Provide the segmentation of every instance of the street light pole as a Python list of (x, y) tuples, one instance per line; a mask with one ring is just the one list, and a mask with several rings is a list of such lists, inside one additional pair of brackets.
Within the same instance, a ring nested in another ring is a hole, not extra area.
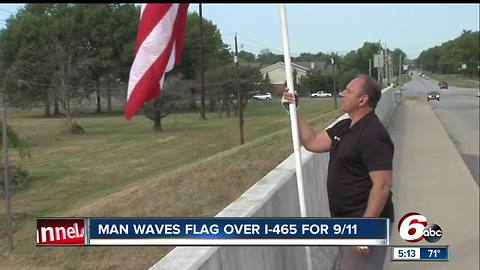
[(333, 58), (331, 58), (331, 63), (333, 66), (333, 83), (334, 101), (334, 107), (336, 111), (338, 107), (337, 102), (336, 84), (336, 66), (335, 59)]

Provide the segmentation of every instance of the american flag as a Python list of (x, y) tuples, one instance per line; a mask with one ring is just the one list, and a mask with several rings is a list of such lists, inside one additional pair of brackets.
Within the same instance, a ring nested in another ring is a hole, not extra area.
[(135, 49), (135, 57), (130, 72), (127, 100), (125, 111), (125, 116), (129, 121), (146, 102), (159, 96), (163, 85), (165, 73), (173, 69), (173, 67), (179, 63), (183, 49), (183, 44), (185, 32), (188, 4), (142, 4)]

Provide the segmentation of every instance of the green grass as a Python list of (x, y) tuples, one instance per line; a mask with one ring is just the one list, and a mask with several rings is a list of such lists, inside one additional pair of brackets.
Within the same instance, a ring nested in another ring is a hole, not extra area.
[(406, 84), (404, 83), (411, 81), (412, 78), (411, 77), (409, 74), (401, 74), (399, 82), (400, 85)]
[(453, 86), (467, 88), (478, 88), (479, 86), (479, 79), (474, 79), (465, 77), (459, 74), (439, 74), (427, 72), (424, 73), (430, 77), (438, 81), (443, 81), (447, 82), (450, 86)]
[[(119, 268), (133, 269), (149, 267), (171, 248), (161, 247), (38, 248), (34, 246), (34, 217), (64, 216), (213, 216), (230, 203), (293, 152), (289, 118), (281, 107), (279, 98), (269, 101), (249, 102), (245, 112), (245, 145), (239, 146), (238, 118), (222, 116), (217, 113), (207, 113), (207, 121), (199, 121), (199, 113), (172, 114), (162, 121), (163, 132), (154, 132), (151, 121), (142, 116), (138, 116), (128, 123), (121, 115), (85, 115), (75, 118), (87, 134), (73, 135), (65, 132), (65, 119), (60, 117), (41, 118), (42, 110), (12, 111), (9, 115), (9, 123), (19, 135), (32, 144), (31, 159), (20, 159), (14, 149), (9, 150), (12, 163), (29, 171), (33, 179), (25, 189), (14, 194), (12, 200), (16, 249), (12, 252), (7, 251), (7, 241), (4, 218), (0, 219), (0, 261), (8, 268), (77, 268)], [(302, 98), (300, 104), (300, 110), (305, 117), (314, 121), (316, 130), (322, 128), (343, 113), (338, 110), (333, 112), (333, 99), (316, 99)], [(0, 214), (4, 217), (4, 204), (3, 199), (0, 203)]]

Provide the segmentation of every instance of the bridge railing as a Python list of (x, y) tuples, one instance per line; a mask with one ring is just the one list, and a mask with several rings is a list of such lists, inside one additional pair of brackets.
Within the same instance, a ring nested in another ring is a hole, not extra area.
[[(223, 246), (219, 247), (177, 247), (150, 268), (157, 270), (210, 270), (233, 269), (254, 269), (271, 270), (306, 269), (305, 248), (297, 246)], [(300, 216), (296, 179), (294, 154), (292, 154), (233, 202), (220, 212), (216, 217), (296, 217)], [(330, 217), (326, 187), (327, 172), (329, 157), (328, 153), (313, 153), (301, 148), (304, 179), (306, 204), (308, 216), (315, 217)], [(311, 246), (312, 260), (314, 269), (335, 269), (338, 247)], [(390, 87), (382, 90), (382, 97), (376, 109), (376, 113), (383, 124), (387, 126), (394, 112), (396, 105), (394, 94), (394, 88)], [(345, 114), (334, 121), (331, 125), (349, 116)]]

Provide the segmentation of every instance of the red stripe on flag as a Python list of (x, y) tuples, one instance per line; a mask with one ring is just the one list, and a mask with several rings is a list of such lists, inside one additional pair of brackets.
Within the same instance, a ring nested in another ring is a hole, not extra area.
[(187, 16), (188, 4), (180, 4), (177, 15), (177, 18), (174, 26), (175, 46), (175, 54), (176, 52), (175, 59), (175, 65), (179, 64), (181, 59), (181, 56), (183, 52), (184, 36), (185, 36), (186, 22)]
[(172, 37), (169, 41), (167, 46), (160, 56), (157, 59), (147, 70), (139, 81), (135, 86), (127, 102), (125, 112), (126, 120), (130, 120), (135, 113), (143, 106), (146, 101), (153, 99), (159, 96), (160, 92), (160, 86), (159, 81), (165, 72), (166, 66), (168, 62), (173, 47), (173, 43), (174, 39)]
[(147, 4), (145, 7), (140, 20), (138, 28), (137, 37), (135, 48), (135, 55), (143, 42), (157, 24), (161, 21), (172, 6), (172, 4)]
[[(179, 4), (171, 30), (166, 30), (171, 32), (164, 35), (157, 40), (161, 44), (168, 40), (167, 45), (156, 59), (149, 59), (153, 61), (133, 87), (130, 83), (135, 82), (136, 80), (129, 80), (129, 95), (125, 109), (125, 116), (129, 121), (136, 112), (143, 106), (145, 102), (154, 99), (160, 95), (160, 80), (165, 74), (169, 59), (171, 58), (174, 42), (175, 44), (175, 65), (179, 63), (183, 48), (183, 43), (185, 34), (186, 20), (188, 4)], [(138, 29), (135, 57), (139, 57), (139, 49), (150, 33), (164, 18), (173, 4), (149, 4), (145, 6)], [(131, 74), (138, 74), (138, 66), (136, 63), (137, 70), (132, 66)], [(149, 63), (143, 63), (140, 59), (139, 65)]]

